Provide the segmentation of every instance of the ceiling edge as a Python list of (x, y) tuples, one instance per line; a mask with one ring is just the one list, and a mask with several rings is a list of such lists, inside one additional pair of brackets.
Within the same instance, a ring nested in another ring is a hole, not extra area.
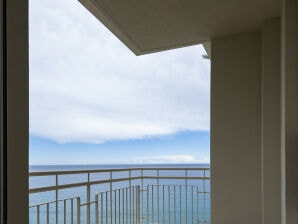
[(211, 58), (211, 41), (206, 41), (208, 42), (204, 42), (203, 45), (204, 48), (209, 58)]
[(139, 55), (143, 53), (143, 51), (129, 35), (114, 21), (112, 17), (107, 14), (100, 6), (99, 3), (94, 0), (79, 0), (80, 3), (91, 13), (104, 25), (123, 43), (136, 55)]
[(132, 37), (120, 26), (116, 23), (113, 19), (100, 5), (100, 3), (95, 0), (79, 0), (80, 3), (92, 14), (107, 28), (125, 45), (137, 56), (152, 53), (180, 48), (199, 44), (203, 44), (207, 52), (209, 57), (210, 57), (211, 53), (210, 42), (205, 41), (201, 41), (186, 43), (172, 45), (168, 46), (164, 46), (151, 49), (142, 49)]

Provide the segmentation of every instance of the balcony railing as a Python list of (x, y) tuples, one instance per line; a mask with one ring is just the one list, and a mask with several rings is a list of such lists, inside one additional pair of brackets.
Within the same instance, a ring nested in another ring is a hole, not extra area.
[(210, 223), (210, 168), (130, 168), (128, 169), (113, 169), (91, 170), (67, 171), (41, 172), (32, 172), (29, 174), (30, 182), (29, 192), (30, 200), (29, 210), (30, 216), (30, 224), (56, 223), (113, 224), (151, 224), (156, 223), (193, 224)]

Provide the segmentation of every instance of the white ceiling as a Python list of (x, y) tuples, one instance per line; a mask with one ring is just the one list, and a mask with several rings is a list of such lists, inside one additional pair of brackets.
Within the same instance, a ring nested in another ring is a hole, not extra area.
[(78, 0), (88, 9), (137, 55), (185, 46), (204, 42), (216, 37), (238, 33), (245, 32), (255, 31), (261, 28), (262, 22), (266, 19), (280, 16), (281, 4), (281, 0)]

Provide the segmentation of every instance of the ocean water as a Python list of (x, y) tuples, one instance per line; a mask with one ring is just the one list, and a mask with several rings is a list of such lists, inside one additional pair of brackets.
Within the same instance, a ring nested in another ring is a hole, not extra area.
[[(101, 223), (125, 224), (132, 223), (156, 224), (163, 223), (195, 223), (199, 224), (204, 223), (209, 223), (210, 219), (210, 181), (197, 180), (171, 179), (153, 179), (135, 180), (91, 185), (90, 190), (90, 201), (94, 202), (98, 200), (96, 207), (96, 203), (92, 203), (90, 207), (90, 223), (96, 223), (96, 218)], [(29, 209), (30, 217), (30, 224), (38, 223), (38, 219), (43, 223), (56, 223), (57, 218), (59, 223), (77, 223), (77, 199), (67, 200), (63, 200), (70, 198), (79, 197), (81, 205), (87, 203), (87, 186), (58, 190), (58, 199), (61, 200), (58, 204), (54, 203), (46, 204), (38, 207), (33, 205), (36, 205), (56, 201), (56, 191), (29, 194), (29, 206), (34, 206)], [(138, 165), (133, 164), (129, 165), (53, 165), (29, 166), (30, 172), (58, 171), (87, 170), (112, 169), (129, 168), (209, 168), (209, 164), (158, 164)], [(55, 176), (45, 176), (41, 177), (29, 177), (29, 185), (30, 189), (55, 185)], [(88, 177), (87, 174), (60, 175), (58, 181), (59, 185), (86, 182)], [(185, 176), (185, 171), (180, 171), (162, 170), (158, 172), (160, 176), (176, 176), (181, 177)], [(110, 173), (97, 173), (89, 175), (90, 181), (96, 181), (105, 180), (110, 178)], [(87, 206), (80, 206), (80, 223), (87, 223)], [(128, 170), (111, 174), (113, 179), (130, 177)], [(157, 170), (146, 170), (142, 172), (144, 176), (157, 176)], [(188, 171), (187, 176), (204, 176), (203, 171)], [(141, 175), (140, 170), (131, 171), (131, 177), (136, 177)], [(206, 172), (205, 175), (210, 177), (210, 172)], [(56, 208), (58, 211), (58, 217), (56, 215)], [(128, 188), (133, 185), (136, 188)], [(96, 217), (96, 209), (98, 212)]]

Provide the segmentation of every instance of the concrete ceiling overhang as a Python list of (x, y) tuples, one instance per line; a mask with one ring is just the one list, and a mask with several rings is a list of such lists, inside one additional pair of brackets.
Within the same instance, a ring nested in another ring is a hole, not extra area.
[(202, 43), (216, 37), (244, 32), (256, 31), (261, 28), (263, 21), (267, 19), (280, 16), (281, 4), (281, 0), (78, 0), (92, 13), (109, 29), (129, 48), (137, 55)]

